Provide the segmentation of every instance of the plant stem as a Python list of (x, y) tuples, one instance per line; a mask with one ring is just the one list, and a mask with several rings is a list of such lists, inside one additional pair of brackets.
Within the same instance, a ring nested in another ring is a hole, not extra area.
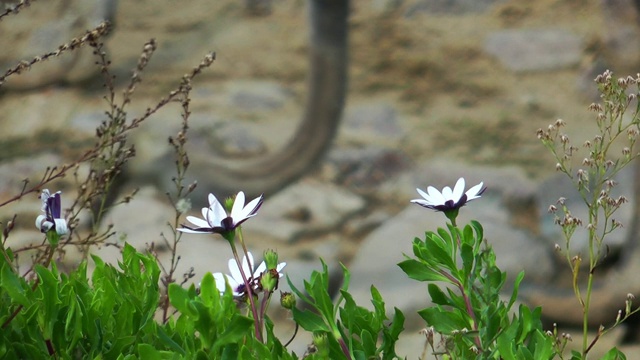
[[(249, 298), (251, 310), (252, 314), (254, 318), (255, 330), (255, 334), (258, 341), (263, 342), (262, 336), (261, 325), (253, 295), (254, 293), (251, 285), (248, 280), (243, 268), (236, 248), (234, 243), (230, 241), (231, 245), (233, 254), (236, 261), (242, 277)], [(252, 268), (252, 264), (249, 264), (251, 270)], [(245, 258), (248, 255), (245, 253)]]

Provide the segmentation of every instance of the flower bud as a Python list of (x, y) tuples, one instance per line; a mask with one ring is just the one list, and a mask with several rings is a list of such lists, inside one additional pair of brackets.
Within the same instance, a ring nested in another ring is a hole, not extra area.
[(289, 292), (281, 292), (280, 302), (282, 307), (289, 310), (293, 309), (296, 305), (297, 300), (294, 294), (293, 294)]
[(260, 278), (260, 282), (261, 288), (270, 293), (276, 290), (278, 286), (279, 278), (279, 274), (276, 269), (271, 269), (273, 270), (268, 270), (262, 274)]
[(276, 269), (278, 264), (278, 253), (273, 250), (269, 249), (264, 252), (263, 257), (264, 255), (264, 260), (266, 264), (268, 270)]
[(324, 358), (329, 359), (329, 343), (328, 338), (326, 333), (322, 332), (317, 332), (313, 334), (313, 343), (318, 351), (314, 354), (319, 358)]

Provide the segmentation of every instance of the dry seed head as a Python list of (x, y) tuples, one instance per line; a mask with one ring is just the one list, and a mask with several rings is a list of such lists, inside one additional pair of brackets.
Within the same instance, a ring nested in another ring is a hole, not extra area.
[(604, 110), (601, 104), (596, 103), (592, 103), (589, 107), (589, 110), (600, 113), (604, 111)]
[(550, 205), (548, 209), (548, 212), (551, 213), (555, 213), (557, 211), (557, 207), (554, 205)]
[(632, 301), (636, 298), (635, 297), (632, 293), (628, 293), (626, 296), (626, 298), (628, 301)]
[(587, 140), (587, 141), (584, 142), (583, 146), (586, 148), (591, 148), (591, 142)]
[(618, 78), (617, 83), (620, 86), (624, 88), (626, 88), (628, 86), (628, 82), (627, 82), (626, 78)]
[(566, 125), (565, 121), (562, 119), (557, 119), (554, 124), (556, 128), (559, 128)]
[(566, 202), (566, 198), (565, 197), (561, 197), (557, 200), (557, 204), (559, 204), (563, 206), (564, 206)]
[(582, 169), (578, 169), (576, 174), (578, 178), (578, 179), (586, 181), (588, 181), (588, 173), (584, 170)]
[(561, 142), (564, 144), (568, 144), (569, 142), (569, 138), (566, 134), (562, 134), (560, 137)]
[(624, 147), (622, 150), (622, 154), (626, 156), (629, 155), (630, 155), (631, 151), (632, 150), (628, 147)]
[(554, 250), (557, 252), (561, 252), (561, 248), (559, 244), (555, 244), (554, 246)]
[(560, 171), (562, 170), (562, 166), (561, 163), (557, 163), (555, 167), (556, 169), (556, 171)]
[(592, 166), (593, 164), (593, 160), (588, 158), (584, 158), (582, 162), (582, 165), (585, 166)]

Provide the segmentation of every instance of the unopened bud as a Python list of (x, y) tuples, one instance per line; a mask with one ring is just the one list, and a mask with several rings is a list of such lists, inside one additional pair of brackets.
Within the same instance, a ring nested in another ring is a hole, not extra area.
[(276, 269), (278, 264), (278, 253), (273, 250), (269, 249), (264, 252), (263, 257), (264, 255), (264, 260), (266, 264), (268, 270)]
[(273, 270), (268, 270), (261, 275), (260, 280), (260, 284), (262, 288), (266, 291), (270, 293), (276, 290), (278, 286), (279, 279), (279, 275), (276, 269), (271, 269)]
[(281, 292), (280, 302), (282, 307), (289, 310), (293, 309), (296, 305), (297, 300), (294, 294), (293, 294), (289, 292)]

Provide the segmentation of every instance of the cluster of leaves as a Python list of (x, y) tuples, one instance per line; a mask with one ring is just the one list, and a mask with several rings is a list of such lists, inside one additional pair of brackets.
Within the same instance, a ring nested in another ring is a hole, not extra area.
[[(266, 339), (263, 343), (255, 337), (253, 320), (245, 314), (230, 290), (222, 294), (217, 289), (214, 278), (210, 273), (205, 274), (198, 290), (193, 285), (186, 289), (175, 283), (169, 286), (169, 299), (177, 314), (164, 324), (153, 319), (159, 306), (160, 293), (158, 283), (161, 272), (154, 257), (136, 252), (134, 248), (126, 245), (118, 268), (105, 263), (97, 256), (91, 257), (95, 265), (91, 278), (87, 278), (87, 262), (67, 275), (60, 273), (53, 264), (50, 269), (40, 266), (35, 267), (37, 278), (28, 282), (13, 271), (10, 263), (0, 259), (0, 321), (3, 325), (0, 335), (0, 356), (4, 359), (96, 358), (113, 359), (297, 359), (297, 355), (288, 351), (274, 334), (272, 321), (267, 317), (265, 323)], [(386, 319), (384, 305), (378, 292), (372, 289), (375, 310), (371, 311), (357, 305), (344, 286), (341, 292), (346, 300), (344, 306), (333, 305), (328, 293), (328, 272), (326, 264), (322, 272), (315, 272), (305, 286), (311, 293), (304, 299), (323, 311), (321, 316), (306, 310), (294, 309), (294, 318), (304, 329), (314, 332), (316, 340), (315, 351), (308, 355), (308, 359), (340, 358), (345, 356), (336, 339), (344, 340), (355, 359), (396, 358), (394, 346), (402, 329), (403, 318), (398, 309), (391, 327), (382, 323)], [(377, 340), (382, 335), (382, 345), (377, 345)], [(339, 311), (341, 322), (334, 318)]]
[[(334, 302), (328, 293), (329, 285), (328, 269), (326, 263), (322, 262), (323, 272), (314, 271), (311, 275), (310, 281), (304, 281), (305, 292), (298, 289), (289, 281), (292, 291), (315, 311), (292, 308), (294, 320), (304, 329), (311, 332), (328, 346), (320, 349), (312, 358), (322, 359), (326, 358), (337, 359), (349, 354), (355, 359), (396, 359), (395, 346), (403, 327), (405, 319), (403, 313), (395, 307), (393, 319), (388, 327), (384, 322), (388, 319), (386, 313), (385, 304), (378, 290), (373, 285), (371, 289), (373, 312), (357, 304), (348, 290), (350, 276), (347, 269), (343, 267), (343, 276), (344, 281), (340, 291), (339, 299)], [(383, 340), (378, 346), (378, 338)]]
[(159, 298), (158, 281), (160, 272), (154, 258), (136, 252), (134, 248), (126, 246), (118, 269), (105, 263), (98, 257), (93, 257), (95, 267), (90, 281), (87, 275), (87, 263), (83, 262), (77, 269), (68, 274), (60, 273), (54, 263), (48, 268), (39, 265), (35, 267), (36, 279), (27, 281), (13, 271), (10, 263), (0, 256), (0, 322), (2, 326), (0, 333), (0, 357), (4, 359), (97, 358), (114, 359), (121, 358), (123, 354), (142, 355), (149, 350), (143, 345), (155, 343), (158, 325), (154, 320)]
[[(448, 231), (441, 228), (437, 232), (427, 232), (424, 240), (416, 238), (413, 244), (414, 258), (410, 258), (398, 264), (411, 279), (429, 282), (428, 289), (431, 299), (435, 305), (419, 311), (420, 316), (438, 333), (447, 335), (443, 344), (435, 344), (432, 337), (427, 339), (434, 352), (462, 359), (551, 359), (555, 353), (553, 339), (544, 333), (540, 319), (541, 309), (530, 310), (527, 306), (521, 305), (517, 314), (510, 316), (517, 297), (519, 285), (524, 276), (523, 271), (517, 276), (510, 299), (506, 301), (501, 299), (500, 294), (506, 280), (506, 274), (496, 266), (494, 252), (488, 247), (482, 247), (483, 239), (483, 229), (480, 223), (473, 221), (462, 230), (449, 224)], [(443, 282), (456, 289), (446, 288), (446, 292), (437, 284)]]

